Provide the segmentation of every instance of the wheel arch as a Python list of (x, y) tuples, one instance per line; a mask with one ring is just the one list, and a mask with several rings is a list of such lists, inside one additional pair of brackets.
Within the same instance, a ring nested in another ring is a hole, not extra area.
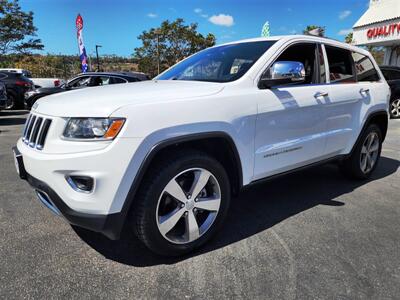
[(389, 119), (387, 111), (381, 110), (370, 113), (366, 119), (362, 128), (353, 146), (351, 151), (348, 155), (350, 156), (353, 152), (360, 140), (363, 134), (368, 127), (368, 126), (372, 124), (376, 124), (381, 130), (382, 134), (382, 142), (384, 141), (387, 133), (388, 125), (388, 119)]
[(193, 133), (166, 139), (158, 142), (148, 151), (132, 181), (130, 188), (124, 202), (119, 217), (118, 224), (115, 224), (119, 233), (121, 232), (126, 220), (129, 216), (129, 212), (133, 208), (135, 196), (146, 174), (151, 168), (152, 164), (157, 163), (157, 160), (161, 159), (171, 151), (190, 149), (196, 149), (215, 156), (219, 160), (226, 170), (231, 183), (232, 194), (237, 195), (243, 186), (243, 177), (242, 164), (239, 152), (233, 139), (228, 133), (221, 131), (214, 131), (210, 132)]

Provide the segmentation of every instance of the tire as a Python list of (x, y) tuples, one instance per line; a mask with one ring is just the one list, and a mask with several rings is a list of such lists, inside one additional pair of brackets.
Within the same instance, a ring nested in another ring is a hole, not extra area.
[[(230, 201), (230, 184), (225, 169), (216, 159), (202, 152), (187, 150), (183, 152), (175, 153), (147, 172), (136, 197), (132, 210), (131, 221), (137, 236), (151, 251), (163, 256), (178, 256), (188, 253), (201, 246), (215, 234), (222, 224), (227, 214)], [(194, 185), (196, 177), (204, 184)], [(194, 192), (199, 197), (189, 195), (192, 187)], [(189, 226), (194, 230), (188, 230)]]
[(399, 119), (400, 117), (400, 98), (395, 98), (397, 99), (392, 99), (390, 103), (389, 110), (390, 118), (393, 119)]
[(9, 93), (8, 96), (11, 104), (12, 105), (8, 107), (9, 110), (18, 109), (23, 109), (24, 107), (23, 103), (21, 104), (18, 100), (17, 96), (13, 93)]
[(340, 163), (341, 170), (347, 175), (353, 178), (360, 179), (365, 179), (369, 178), (377, 166), (379, 161), (382, 147), (382, 133), (379, 127), (374, 124), (370, 124), (367, 128), (362, 134), (351, 155)]

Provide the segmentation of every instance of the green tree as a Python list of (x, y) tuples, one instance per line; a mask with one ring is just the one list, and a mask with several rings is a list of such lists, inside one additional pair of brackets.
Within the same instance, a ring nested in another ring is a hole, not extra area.
[(325, 27), (316, 25), (309, 25), (303, 30), (303, 34), (309, 35), (310, 33), (310, 31), (317, 30), (318, 30), (318, 34), (317, 35), (321, 37), (325, 36)]
[(351, 44), (353, 41), (353, 32), (351, 32), (347, 34), (345, 38), (345, 42), (349, 44)]
[(20, 53), (25, 54), (30, 53), (31, 50), (42, 50), (44, 46), (42, 44), (40, 39), (36, 38), (36, 33), (37, 29), (33, 24), (33, 12), (23, 12), (20, 6), (18, 0), (0, 0), (0, 54), (15, 53)]
[(172, 22), (167, 20), (163, 22), (160, 27), (151, 29), (147, 31), (143, 31), (138, 37), (142, 42), (142, 46), (134, 49), (134, 57), (138, 62), (140, 71), (147, 73), (154, 77), (158, 72), (158, 58), (160, 66), (160, 72), (168, 68), (183, 59), (198, 51), (206, 48), (215, 45), (215, 36), (209, 33), (206, 37), (196, 31), (198, 27), (197, 23), (185, 25), (184, 20), (179, 18)]

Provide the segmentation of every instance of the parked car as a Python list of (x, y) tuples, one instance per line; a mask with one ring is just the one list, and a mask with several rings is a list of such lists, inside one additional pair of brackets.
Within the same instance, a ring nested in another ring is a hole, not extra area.
[(70, 223), (104, 234), (113, 240), (119, 238), (123, 226), (129, 226), (150, 250), (162, 255), (181, 255), (199, 247), (218, 232), (227, 214), (232, 195), (237, 195), (243, 187), (267, 179), (321, 163), (336, 161), (345, 174), (358, 179), (367, 179), (377, 167), (388, 124), (388, 107), (389, 87), (370, 53), (360, 48), (332, 40), (310, 36), (289, 36), (251, 39), (208, 48), (180, 62), (151, 81), (89, 89), (49, 96), (37, 102), (28, 119), (22, 136), (14, 150), (19, 174), (33, 186), (40, 201), (58, 215), (63, 215)]
[(0, 68), (0, 72), (2, 71), (16, 73), (21, 74), (26, 77), (31, 79), (33, 83), (35, 88), (48, 87), (55, 87), (59, 86), (64, 83), (64, 80), (59, 78), (32, 78), (32, 75), (30, 71), (24, 69), (12, 68)]
[(394, 119), (396, 119), (400, 118), (400, 67), (392, 66), (380, 66), (380, 68), (391, 89), (391, 95), (389, 109), (390, 117)]
[(115, 84), (148, 80), (149, 78), (148, 76), (142, 73), (114, 72), (89, 72), (87, 73), (83, 73), (73, 78), (66, 83), (58, 87), (48, 88), (38, 88), (28, 91), (25, 95), (25, 107), (30, 109), (35, 102), (40, 98), (48, 95), (76, 89), (106, 85), (111, 84)]
[(0, 82), (0, 110), (7, 109), (10, 105), (10, 103), (8, 99), (7, 94), (6, 87), (4, 83)]
[(26, 77), (19, 73), (0, 71), (0, 82), (4, 83), (6, 86), (7, 93), (10, 105), (9, 104), (9, 108), (20, 109), (24, 108), (24, 93), (32, 89), (33, 85), (32, 81)]

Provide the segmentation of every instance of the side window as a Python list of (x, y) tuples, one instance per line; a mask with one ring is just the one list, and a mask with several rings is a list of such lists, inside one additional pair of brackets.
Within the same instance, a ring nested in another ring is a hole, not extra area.
[(316, 64), (317, 66), (316, 59), (316, 44), (312, 43), (303, 43), (301, 44), (296, 44), (291, 46), (287, 49), (278, 57), (276, 61), (295, 61), (300, 62), (304, 65), (306, 76), (305, 82), (301, 82), (300, 84), (310, 84), (319, 83), (318, 74)]
[(353, 52), (352, 55), (355, 65), (357, 77), (357, 81), (361, 82), (366, 81), (370, 82), (371, 81), (379, 81), (379, 76), (371, 60), (366, 56), (359, 53)]
[(381, 69), (384, 76), (386, 80), (399, 80), (400, 78), (400, 72), (392, 69)]
[(90, 81), (90, 77), (88, 76), (83, 76), (71, 81), (68, 85), (71, 87), (75, 87), (88, 86)]
[(325, 46), (329, 66), (329, 70), (330, 74), (329, 73), (331, 83), (351, 83), (356, 82), (354, 73), (353, 69), (353, 65), (350, 51), (343, 49), (335, 47), (329, 46)]
[(400, 72), (395, 70), (391, 70), (392, 72), (392, 80), (399, 80), (400, 78)]
[(117, 77), (112, 77), (112, 81), (111, 84), (115, 84), (126, 83), (127, 81), (125, 79)]
[(95, 86), (101, 86), (110, 84), (110, 77), (108, 76), (93, 76), (91, 80), (90, 86), (94, 87)]

